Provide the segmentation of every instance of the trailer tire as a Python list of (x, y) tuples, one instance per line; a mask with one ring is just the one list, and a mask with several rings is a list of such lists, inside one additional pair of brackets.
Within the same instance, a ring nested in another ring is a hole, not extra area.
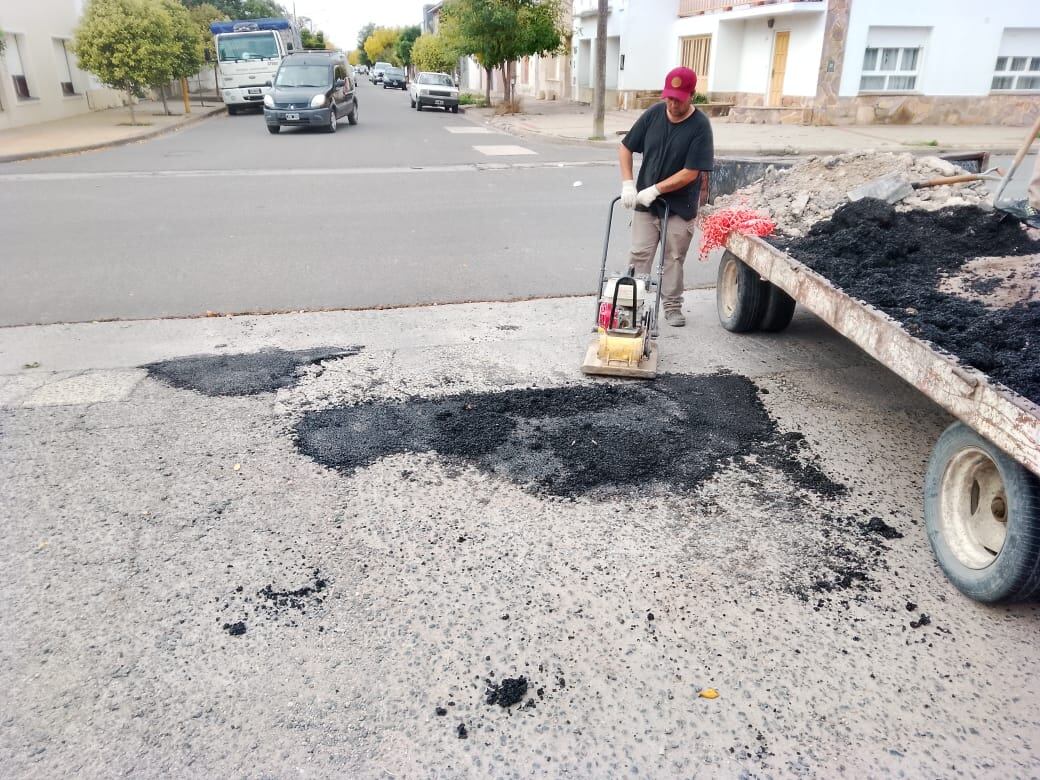
[(772, 283), (768, 283), (769, 287), (764, 313), (759, 326), (760, 330), (768, 332), (778, 332), (784, 330), (790, 323), (794, 314), (796, 303), (794, 299), (784, 291)]
[(726, 330), (739, 333), (753, 331), (760, 326), (766, 309), (769, 283), (761, 279), (759, 275), (735, 255), (727, 250), (721, 260), (717, 279), (716, 296), (717, 311), (720, 322)]
[(997, 603), (1030, 600), (1040, 595), (1040, 479), (969, 427), (958, 421), (944, 431), (933, 449), (925, 479), (925, 522), (930, 544), (942, 571), (962, 593), (980, 602)]

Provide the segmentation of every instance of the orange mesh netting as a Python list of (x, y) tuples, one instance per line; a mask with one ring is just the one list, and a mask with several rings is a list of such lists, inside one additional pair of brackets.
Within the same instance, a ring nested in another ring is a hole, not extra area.
[(700, 225), (702, 236), (699, 253), (699, 259), (704, 262), (712, 250), (724, 247), (731, 232), (735, 231), (744, 235), (768, 236), (775, 230), (775, 222), (765, 214), (741, 207), (734, 207), (716, 211), (702, 218)]

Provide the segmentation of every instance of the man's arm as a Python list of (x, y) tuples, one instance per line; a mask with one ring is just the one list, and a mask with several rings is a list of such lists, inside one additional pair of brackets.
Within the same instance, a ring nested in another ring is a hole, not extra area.
[(633, 152), (622, 143), (619, 147), (618, 155), (619, 159), (622, 181), (633, 180)]
[(707, 181), (707, 173), (703, 171), (688, 169), (684, 169), (656, 184), (660, 193), (662, 194), (679, 190), (693, 183), (702, 173)]

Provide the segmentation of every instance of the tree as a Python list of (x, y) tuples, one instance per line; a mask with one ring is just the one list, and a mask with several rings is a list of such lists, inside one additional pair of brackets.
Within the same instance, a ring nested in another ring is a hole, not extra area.
[(441, 35), (423, 34), (415, 42), (411, 51), (412, 62), (419, 71), (454, 72), (457, 63), (458, 56), (451, 46), (449, 41)]
[(376, 29), (376, 25), (370, 22), (360, 29), (358, 36), (357, 47), (360, 58), (360, 64), (369, 65), (375, 64), (369, 58), (367, 53), (364, 47), (367, 40)]
[(403, 28), (395, 45), (395, 53), (400, 61), (401, 65), (407, 67), (412, 63), (412, 53), (414, 44), (421, 34), (421, 27), (417, 25)]
[(372, 62), (384, 61), (397, 65), (401, 64), (395, 52), (395, 46), (400, 34), (400, 30), (388, 28), (376, 28), (366, 40), (363, 48)]
[(284, 7), (273, 0), (184, 0), (184, 4), (190, 8), (198, 7), (208, 3), (214, 6), (228, 19), (252, 19), (273, 17), (278, 18), (284, 18), (289, 16)]
[(357, 67), (361, 62), (361, 50), (356, 49), (348, 52), (348, 63), (352, 66)]
[(202, 3), (191, 7), (187, 10), (192, 20), (195, 25), (202, 43), (204, 60), (208, 61), (216, 58), (214, 40), (210, 30), (210, 23), (227, 20), (226, 15), (220, 10), (210, 3)]
[(165, 86), (172, 79), (180, 80), (196, 74), (204, 64), (204, 50), (197, 26), (187, 9), (180, 0), (162, 0), (162, 10), (169, 16), (171, 38), (169, 42), (169, 65), (167, 77), (154, 86), (158, 87), (166, 115), (170, 114), (166, 99)]
[(323, 31), (319, 30), (313, 33), (306, 29), (300, 30), (302, 44), (304, 49), (325, 49), (327, 47)]
[(521, 57), (551, 53), (560, 50), (563, 40), (560, 26), (561, 12), (559, 0), (446, 0), (441, 12), (442, 29), (446, 28), (459, 53), (474, 56), (487, 73), (488, 83), (486, 97), (490, 103), (490, 82), (493, 69), (501, 67), (504, 75), (504, 98), (507, 103), (512, 99), (513, 64)]
[(75, 34), (72, 47), (80, 67), (96, 75), (100, 81), (115, 89), (127, 92), (130, 99), (131, 124), (136, 124), (132, 98), (143, 97), (146, 86), (164, 82), (171, 72), (171, 42), (173, 38), (170, 17), (155, 0), (89, 0)]

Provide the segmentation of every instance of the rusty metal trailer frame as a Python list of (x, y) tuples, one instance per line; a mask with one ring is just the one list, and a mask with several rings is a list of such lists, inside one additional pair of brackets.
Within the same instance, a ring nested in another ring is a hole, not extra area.
[(1040, 476), (1040, 406), (989, 379), (985, 373), (962, 365), (952, 356), (909, 334), (899, 322), (871, 306), (848, 295), (805, 265), (759, 238), (733, 234), (728, 239), (727, 248), (762, 277), (778, 287), (841, 334), (1035, 474)]

